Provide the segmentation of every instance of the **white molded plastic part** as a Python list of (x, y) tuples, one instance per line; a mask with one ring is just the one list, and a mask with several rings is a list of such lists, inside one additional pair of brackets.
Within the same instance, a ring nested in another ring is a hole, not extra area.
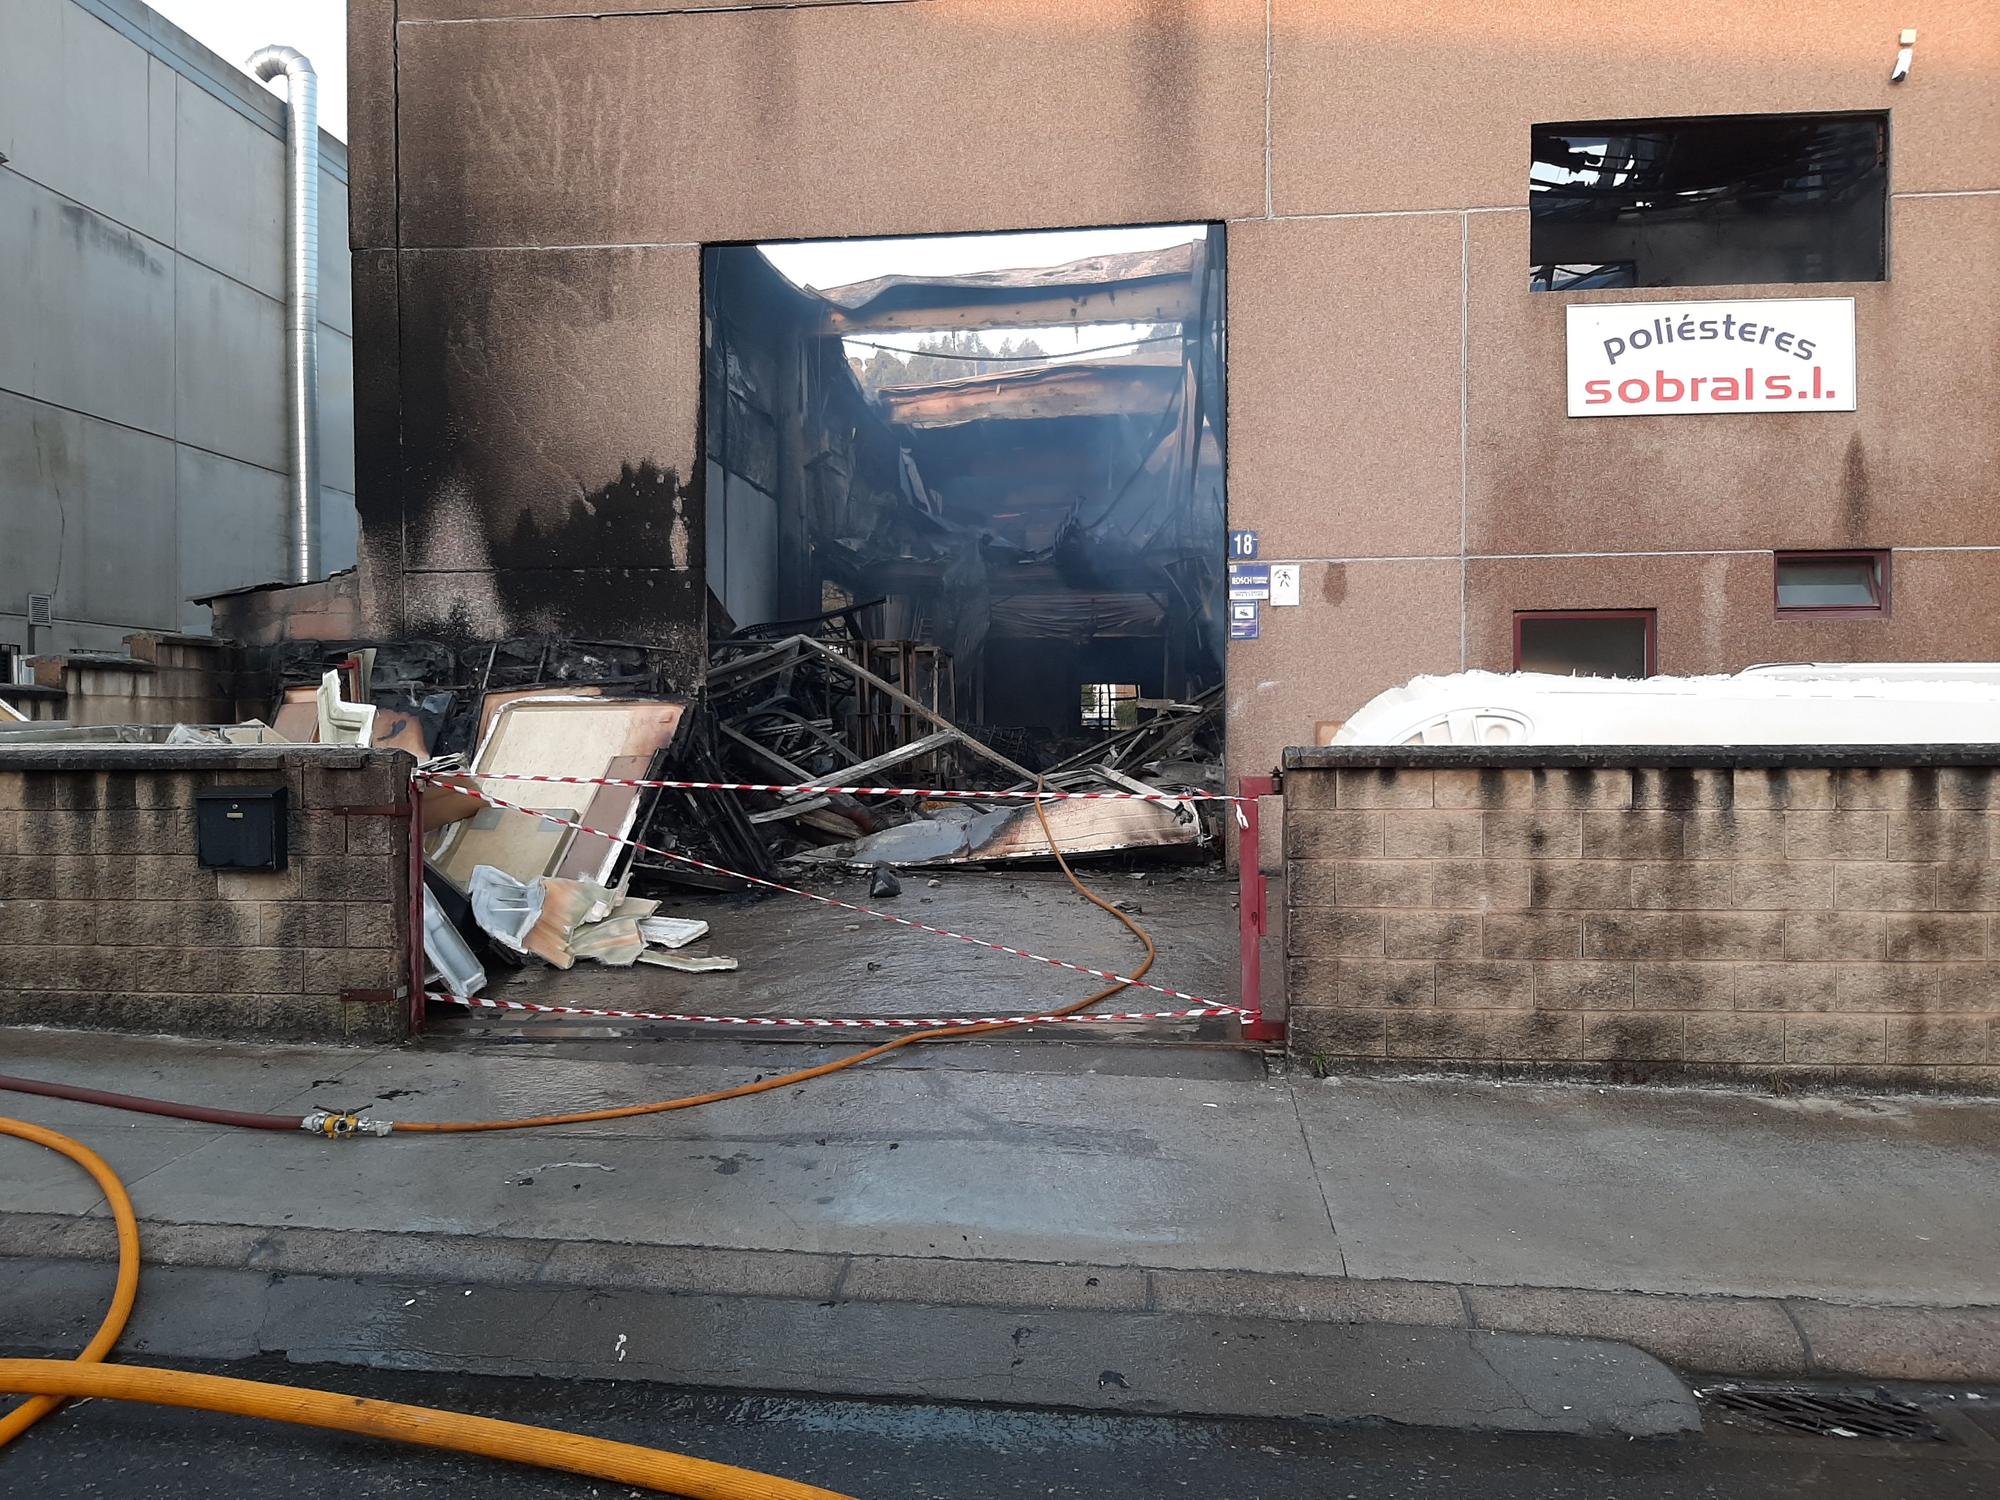
[(639, 931), (647, 944), (668, 949), (678, 949), (706, 935), (710, 931), (707, 921), (667, 917), (649, 916), (639, 920)]
[(475, 919), (481, 929), (514, 951), (525, 952), (524, 938), (540, 917), (545, 892), (539, 882), (524, 884), (497, 867), (482, 864), (474, 867), (469, 883), (468, 895)]
[(426, 890), (424, 894), (425, 954), (427, 960), (453, 994), (476, 995), (487, 985), (488, 978), (469, 945)]
[(346, 703), (341, 696), (339, 671), (329, 669), (323, 676), (316, 693), (319, 742), (368, 745), (372, 742), (372, 729), (376, 712), (373, 706)]

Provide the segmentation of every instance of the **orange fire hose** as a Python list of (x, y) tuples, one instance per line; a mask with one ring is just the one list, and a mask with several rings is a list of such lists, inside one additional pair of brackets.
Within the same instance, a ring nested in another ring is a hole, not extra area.
[[(562, 1431), (344, 1394), (179, 1371), (105, 1363), (136, 1303), (140, 1258), (138, 1226), (128, 1192), (107, 1163), (79, 1142), (37, 1125), (0, 1116), (0, 1133), (54, 1149), (78, 1163), (99, 1184), (112, 1210), (118, 1238), (118, 1275), (112, 1303), (95, 1335), (75, 1360), (0, 1359), (0, 1390), (31, 1397), (0, 1420), (0, 1450), (70, 1397), (100, 1397), (252, 1416), (530, 1464), (699, 1500), (851, 1500), (831, 1491), (693, 1457)], [(911, 1032), (838, 1060), (723, 1090), (610, 1109), (493, 1121), (401, 1123), (397, 1130), (442, 1133), (481, 1132), (610, 1120), (683, 1109), (798, 1084), (862, 1063), (914, 1043), (1009, 1029), (1021, 1022), (992, 1022)], [(1037, 817), (1062, 872), (1080, 895), (1124, 924), (1147, 949), (1131, 978), (1143, 978), (1158, 957), (1155, 943), (1142, 927), (1084, 885), (1068, 865), (1038, 800)], [(1071, 1015), (1128, 987), (1121, 981), (1050, 1013)], [(160, 1103), (80, 1090), (74, 1096), (123, 1108)], [(36, 1084), (29, 1091), (68, 1098), (67, 1086)], [(183, 1115), (190, 1106), (169, 1106)]]
[(0, 1359), (0, 1390), (37, 1391), (37, 1401), (72, 1396), (107, 1398), (257, 1417), (473, 1455), (517, 1462), (698, 1500), (852, 1500), (838, 1492), (670, 1452), (553, 1429), (338, 1393), (151, 1367), (50, 1360)]
[(103, 1363), (122, 1332), (136, 1300), (140, 1261), (138, 1225), (129, 1195), (109, 1165), (79, 1142), (41, 1126), (0, 1116), (0, 1133), (54, 1149), (81, 1165), (98, 1183), (112, 1209), (118, 1237), (118, 1274), (113, 1301), (95, 1336), (75, 1360), (0, 1359), (0, 1391), (27, 1394), (30, 1399), (0, 1419), (0, 1450), (70, 1397), (101, 1397), (258, 1417), (524, 1463), (700, 1500), (850, 1500), (836, 1492), (688, 1456), (568, 1432), (332, 1392), (156, 1368)]
[[(135, 1304), (139, 1275), (139, 1242), (137, 1221), (129, 1196), (112, 1168), (88, 1147), (60, 1133), (26, 1122), (0, 1117), (0, 1132), (55, 1150), (80, 1165), (96, 1182), (112, 1210), (119, 1246), (117, 1278), (112, 1301), (96, 1333), (76, 1358), (76, 1364), (102, 1363), (116, 1344)], [(55, 1395), (37, 1395), (0, 1419), (0, 1449), (59, 1406), (61, 1397)], [(27, 1389), (0, 1385), (0, 1390)]]

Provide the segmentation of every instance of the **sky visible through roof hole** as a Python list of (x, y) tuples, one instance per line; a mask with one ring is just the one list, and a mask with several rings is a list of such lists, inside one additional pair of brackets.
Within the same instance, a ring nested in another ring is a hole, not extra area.
[[(1205, 225), (1174, 225), (868, 239), (760, 243), (758, 248), (795, 286), (828, 289), (885, 276), (948, 276), (1000, 270), (1054, 266), (1098, 255), (1129, 253), (1185, 244), (1204, 236)], [(1092, 324), (1004, 330), (1015, 341), (1030, 337), (1054, 359), (1088, 353), (1103, 358), (1131, 351), (1147, 324)], [(915, 352), (931, 334), (923, 331), (872, 332), (865, 340), (845, 340), (849, 353), (863, 357), (876, 346)]]

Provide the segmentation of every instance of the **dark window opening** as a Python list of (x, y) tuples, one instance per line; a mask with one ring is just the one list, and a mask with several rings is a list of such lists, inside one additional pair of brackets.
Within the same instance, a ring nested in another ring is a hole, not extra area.
[(1880, 551), (1861, 552), (1794, 552), (1774, 554), (1774, 581), (1776, 610), (1781, 615), (1836, 614), (1885, 614), (1889, 606), (1888, 553)]
[[(806, 629), (831, 635), (954, 724), (1032, 771), (1055, 767), (1108, 736), (1219, 697), (1228, 628), (1224, 573), (1224, 232), (1219, 224), (712, 247), (705, 249), (705, 545), (714, 663), (740, 651), (726, 640)], [(899, 748), (906, 725), (861, 735), (857, 708), (796, 693), (772, 710), (799, 719), (778, 752), (816, 775)]]
[(1546, 124), (1533, 126), (1529, 193), (1532, 291), (1584, 290), (1596, 287), (1656, 287), (1884, 280), (1886, 274), (1887, 120), (1885, 115), (1809, 116), (1792, 115)]
[(1653, 609), (1636, 610), (1522, 611), (1514, 614), (1515, 670), (1559, 675), (1640, 678), (1654, 675), (1656, 658), (1656, 617)]

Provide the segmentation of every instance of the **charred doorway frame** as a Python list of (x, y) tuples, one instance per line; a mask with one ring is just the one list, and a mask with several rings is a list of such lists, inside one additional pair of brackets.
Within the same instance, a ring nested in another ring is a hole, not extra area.
[[(1223, 565), (1228, 521), (1227, 274), (1226, 227), (1222, 222), (1197, 220), (1136, 224), (1096, 224), (846, 237), (957, 240), (1051, 232), (1089, 232), (1186, 226), (1199, 232), (1192, 236), (1193, 263), (1181, 277), (1194, 283), (1193, 312), (1183, 291), (1171, 316), (1182, 325), (1182, 384), (1175, 401), (1183, 412), (1169, 482), (1194, 499), (1204, 426), (1213, 438), (1221, 516), (1213, 541), (1212, 576), (1198, 575), (1201, 585), (1176, 627), (1172, 612), (1163, 633), (1160, 670), (1167, 681), (1186, 683), (1190, 650), (1198, 633), (1207, 643), (1218, 683), (1225, 685), (1228, 671), (1226, 585)], [(711, 363), (724, 336), (718, 303), (717, 252), (754, 251), (773, 241), (733, 240), (704, 243), (701, 257), (702, 367), (696, 472), (700, 474), (704, 527), (724, 525), (728, 502), (711, 481), (730, 482), (716, 449), (717, 421), (727, 424), (727, 412), (711, 409), (729, 396)], [(802, 506), (776, 504), (775, 592), (778, 601), (804, 602), (805, 521)], [(974, 307), (957, 321), (968, 329), (1040, 326), (1017, 321), (986, 322)], [(1119, 318), (1090, 321), (1148, 321), (1145, 306), (1127, 306)], [(796, 360), (786, 362), (781, 378), (788, 384), (804, 379)], [(1052, 306), (1049, 324), (1081, 321)], [(724, 597), (722, 579), (711, 584), (717, 600)], [(814, 238), (801, 236), (788, 243), (814, 243)], [(1110, 282), (1103, 295), (1118, 295)], [(779, 614), (807, 613), (780, 607)], [(783, 475), (774, 494), (783, 496)], [(874, 325), (856, 326), (857, 336)]]

